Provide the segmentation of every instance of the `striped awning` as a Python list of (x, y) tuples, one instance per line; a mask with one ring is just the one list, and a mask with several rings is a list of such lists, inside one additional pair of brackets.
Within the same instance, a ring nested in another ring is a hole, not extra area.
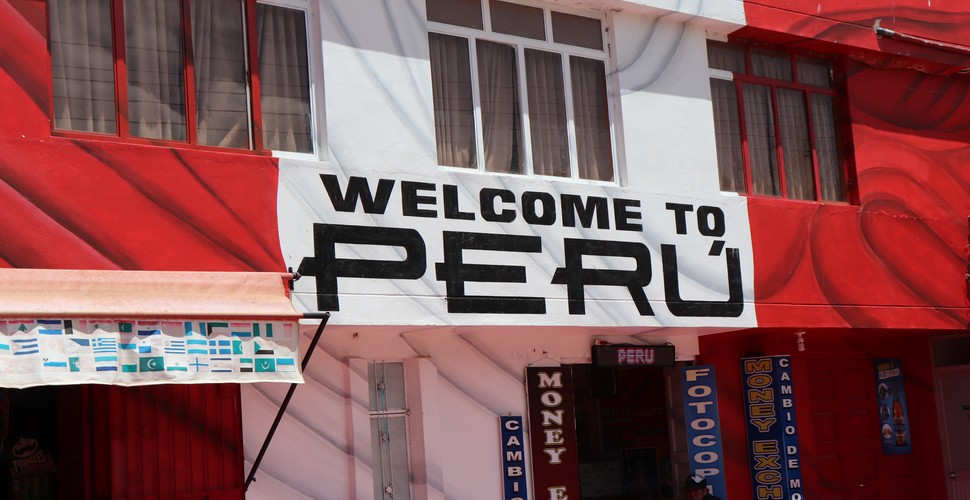
[(262, 382), (267, 381), (302, 382), (299, 366), (299, 318), (303, 316), (291, 306), (287, 285), (288, 275), (277, 273), (232, 272), (110, 271), (29, 269), (0, 269), (0, 387), (95, 383), (132, 386), (165, 383)]

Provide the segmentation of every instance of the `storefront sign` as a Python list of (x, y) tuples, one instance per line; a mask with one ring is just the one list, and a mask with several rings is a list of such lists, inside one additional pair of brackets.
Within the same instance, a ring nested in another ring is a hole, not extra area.
[(760, 500), (774, 499), (799, 500), (803, 498), (799, 452), (790, 361), (790, 356), (769, 356), (741, 359), (742, 387), (747, 423), (747, 432), (753, 488), (753, 498)]
[(592, 364), (597, 367), (634, 366), (648, 366), (671, 367), (675, 362), (675, 348), (671, 345), (646, 346), (640, 345), (594, 345), (591, 350)]
[(684, 367), (682, 374), (682, 383), (684, 395), (689, 461), (692, 474), (702, 475), (706, 479), (710, 492), (723, 500), (727, 500), (721, 432), (720, 427), (714, 366), (706, 365)]
[(880, 427), (879, 432), (881, 439), (884, 454), (908, 454), (912, 452), (909, 434), (908, 413), (906, 409), (906, 397), (901, 362), (900, 358), (874, 359), (874, 364), (876, 376), (877, 392)]
[(571, 374), (565, 367), (529, 367), (527, 371), (529, 414), (529, 423), (534, 492), (539, 500), (564, 500), (568, 498), (580, 498), (579, 466)]
[(504, 488), (504, 500), (528, 500), (526, 472), (524, 453), (523, 420), (521, 416), (504, 416), (500, 418), (502, 442), (502, 453)]
[(396, 322), (461, 322), (460, 315), (473, 314), (479, 324), (521, 324), (524, 314), (533, 325), (754, 325), (756, 320), (744, 297), (751, 295), (750, 239), (743, 199), (710, 202), (669, 196), (646, 195), (618, 188), (570, 186), (570, 192), (559, 192), (556, 185), (528, 180), (508, 185), (488, 176), (467, 176), (453, 173), (424, 178), (417, 174), (377, 176), (366, 172), (312, 172), (297, 170), (284, 172), (290, 178), (281, 184), (294, 191), (281, 194), (281, 238), (287, 263), (305, 277), (295, 284), (294, 297), (308, 311), (340, 311), (336, 321), (369, 325), (375, 307), (392, 313)]

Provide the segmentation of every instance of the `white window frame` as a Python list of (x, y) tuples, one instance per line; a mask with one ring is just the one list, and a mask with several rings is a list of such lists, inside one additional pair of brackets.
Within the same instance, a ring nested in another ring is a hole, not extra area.
[(304, 11), (305, 15), (307, 39), (308, 75), (310, 106), (311, 139), (313, 151), (308, 153), (274, 150), (270, 150), (273, 156), (279, 158), (305, 160), (316, 160), (323, 161), (327, 159), (327, 145), (324, 85), (324, 73), (321, 41), (322, 37), (321, 20), (319, 10), (319, 2), (304, 0), (257, 0), (257, 3)]
[[(380, 364), (397, 364), (401, 365), (404, 408), (376, 409), (368, 408), (369, 428), (376, 421), (382, 418), (389, 419), (403, 419), (405, 431), (405, 446), (408, 459), (406, 465), (407, 473), (403, 485), (399, 482), (393, 485), (396, 488), (406, 487), (408, 491), (408, 498), (413, 498), (410, 478), (412, 466), (411, 449), (410, 408), (407, 370), (403, 361), (399, 360), (369, 360), (368, 365), (368, 374), (371, 367)], [(370, 379), (368, 375), (368, 397), (373, 392), (377, 391), (377, 387), (370, 387)], [(380, 457), (372, 456), (372, 461), (376, 461)], [(379, 382), (375, 375), (375, 383)], [(372, 450), (374, 444), (372, 441)]]
[[(439, 162), (439, 167), (460, 172), (476, 171), (484, 174), (520, 177), (527, 176), (553, 180), (566, 180), (601, 185), (619, 185), (621, 177), (620, 158), (618, 151), (617, 130), (614, 93), (616, 88), (615, 75), (615, 58), (612, 53), (612, 18), (600, 12), (566, 8), (557, 6), (553, 9), (535, 1), (502, 1), (542, 9), (546, 41), (494, 32), (491, 27), (490, 0), (480, 0), (482, 7), (483, 30), (427, 20), (429, 32), (465, 38), (468, 42), (475, 137), (476, 169), (443, 165)], [(476, 39), (514, 46), (516, 54), (517, 85), (523, 134), (523, 148), (525, 159), (525, 172), (521, 174), (510, 174), (487, 171), (485, 166), (483, 128), (477, 57)], [(562, 62), (569, 158), (569, 177), (549, 176), (535, 174), (533, 168), (532, 141), (529, 117), (525, 59), (525, 49), (533, 49), (559, 54)], [(603, 181), (579, 177), (577, 144), (569, 56), (573, 55), (602, 61), (605, 69), (606, 104), (609, 124), (611, 157), (613, 172), (613, 181)], [(597, 19), (601, 22), (601, 36), (603, 51), (553, 42), (552, 15), (553, 11), (562, 13)]]

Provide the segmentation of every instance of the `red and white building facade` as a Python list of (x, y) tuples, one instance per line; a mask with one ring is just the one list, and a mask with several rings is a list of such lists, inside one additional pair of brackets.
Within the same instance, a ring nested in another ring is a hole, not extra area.
[[(0, 0), (0, 235), (0, 370), (4, 487), (17, 492), (46, 477), (48, 498), (601, 498), (682, 498), (685, 477), (703, 468), (721, 498), (970, 498), (966, 388), (970, 378), (967, 275), (970, 138), (970, 15), (958, 2), (875, 2), (599, 0), (180, 0)], [(707, 438), (685, 395), (685, 369), (711, 372), (719, 436)], [(782, 364), (777, 414), (758, 414), (764, 360)], [(245, 482), (289, 385), (301, 380), (248, 490)], [(751, 431), (774, 423), (776, 418), (797, 448), (775, 452)], [(57, 468), (23, 472), (21, 437)], [(305, 370), (298, 368), (319, 322), (304, 315), (332, 314)], [(595, 359), (593, 349), (618, 345), (619, 364)], [(116, 341), (115, 360), (96, 349)]]

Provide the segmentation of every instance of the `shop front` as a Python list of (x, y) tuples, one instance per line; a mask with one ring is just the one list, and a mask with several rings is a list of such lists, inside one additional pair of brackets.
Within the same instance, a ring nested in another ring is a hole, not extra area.
[(230, 498), (242, 494), (240, 471), (242, 460), (238, 384), (250, 382), (301, 382), (298, 321), (301, 317), (291, 306), (286, 293), (287, 277), (278, 273), (174, 272), (2, 269), (0, 273), (0, 363), (4, 389), (0, 390), (1, 497), (19, 499), (134, 497), (153, 493), (186, 496), (223, 495)]

